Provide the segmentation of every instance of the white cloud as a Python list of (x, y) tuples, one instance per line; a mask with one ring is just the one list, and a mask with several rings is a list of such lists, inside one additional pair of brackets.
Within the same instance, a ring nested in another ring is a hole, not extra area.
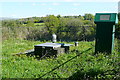
[(62, 0), (60, 1), (71, 2), (76, 1), (78, 0)]
[(77, 8), (71, 8), (72, 11), (77, 11), (79, 9)]
[(12, 14), (11, 17), (16, 18), (18, 16), (16, 14)]
[(48, 5), (44, 3), (40, 4), (44, 6), (46, 5)]
[(78, 3), (73, 3), (74, 6), (80, 6), (80, 4)]
[(35, 6), (36, 4), (37, 3), (32, 3), (32, 6)]
[(118, 2), (120, 0), (79, 0), (81, 1), (77, 0), (74, 0), (74, 2)]
[(66, 14), (62, 14), (62, 16), (76, 16), (81, 15), (79, 14), (75, 13), (77, 14), (73, 13), (70, 13)]
[(118, 12), (106, 11), (102, 11), (98, 12), (95, 13), (116, 13)]
[(53, 8), (48, 8), (48, 10), (53, 10)]
[(58, 3), (54, 3), (51, 5), (56, 5), (56, 6), (61, 4)]

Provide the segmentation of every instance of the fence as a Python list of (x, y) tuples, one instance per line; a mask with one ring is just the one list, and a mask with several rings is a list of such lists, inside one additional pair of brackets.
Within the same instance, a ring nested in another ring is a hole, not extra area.
[(46, 75), (52, 72), (62, 66), (74, 59), (79, 56), (83, 53), (90, 51), (90, 50), (94, 47), (90, 48), (86, 50), (81, 52), (75, 56), (65, 62), (54, 68), (50, 71), (44, 74), (38, 78), (34, 79), (36, 80), (40, 79)]

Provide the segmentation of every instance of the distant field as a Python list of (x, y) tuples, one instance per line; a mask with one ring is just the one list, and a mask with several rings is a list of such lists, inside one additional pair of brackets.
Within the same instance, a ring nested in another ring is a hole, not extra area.
[[(114, 77), (119, 78), (120, 78), (120, 73), (119, 75), (120, 67), (118, 64), (120, 60), (120, 56), (117, 51), (109, 55), (105, 55), (104, 53), (99, 53), (101, 54), (94, 55), (94, 42), (79, 42), (79, 46), (77, 47), (72, 46), (69, 54), (63, 54), (59, 56), (56, 58), (49, 58), (41, 60), (34, 59), (36, 58), (34, 57), (28, 57), (24, 55), (22, 56), (13, 56), (11, 55), (17, 53), (34, 48), (34, 45), (39, 44), (44, 42), (35, 41), (19, 40), (5, 40), (7, 41), (3, 41), (2, 52), (3, 50), (2, 57), (2, 78), (40, 78), (42, 75), (42, 78), (69, 78), (73, 80), (84, 79), (84, 80), (89, 79), (95, 80), (96, 79), (113, 79)], [(87, 51), (86, 50), (90, 48), (93, 48), (89, 51)], [(79, 54), (81, 56), (74, 57)], [(64, 63), (65, 62), (67, 63), (63, 64), (65, 65), (60, 65)], [(73, 59), (70, 61), (69, 61), (72, 57)], [(85, 51), (87, 52), (81, 53), (84, 51)], [(57, 68), (56, 67), (60, 66), (61, 67)], [(74, 44), (72, 41), (71, 44)], [(55, 67), (57, 69), (54, 69)], [(112, 71), (113, 70), (115, 71)]]
[[(34, 23), (34, 27), (45, 27), (45, 23)], [(22, 25), (26, 25), (28, 24), (24, 24)], [(29, 26), (28, 25), (28, 27), (29, 27)]]
[(44, 27), (45, 25), (45, 23), (34, 23), (35, 27), (36, 26)]

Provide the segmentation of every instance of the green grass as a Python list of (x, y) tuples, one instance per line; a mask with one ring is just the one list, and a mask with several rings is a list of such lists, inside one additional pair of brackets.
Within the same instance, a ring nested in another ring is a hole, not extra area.
[[(56, 58), (48, 58), (40, 60), (38, 60), (34, 57), (28, 57), (24, 55), (20, 56), (13, 56), (10, 54), (17, 53), (33, 48), (33, 46), (42, 42), (31, 41), (23, 40), (8, 40), (3, 42), (3, 49), (2, 70), (2, 78), (38, 78), (42, 76), (42, 78), (70, 78), (71, 80), (75, 80), (82, 79), (80, 80), (90, 79), (95, 80), (96, 78), (101, 79), (112, 79), (116, 78), (116, 79), (120, 78), (120, 73), (119, 75), (120, 69), (119, 63), (120, 59), (120, 54), (116, 51), (114, 51), (114, 53), (107, 55), (106, 55), (103, 53), (98, 54), (94, 55), (94, 42), (79, 42), (79, 46), (77, 47), (72, 46), (69, 54), (62, 54), (60, 55)], [(90, 51), (82, 53), (81, 52), (90, 48), (93, 47)], [(67, 61), (68, 62), (63, 65), (61, 65), (62, 64)], [(67, 60), (71, 59), (72, 57), (73, 59), (70, 61)], [(55, 69), (53, 68), (59, 67), (60, 68)], [(77, 55), (81, 55), (76, 57), (75, 56)], [(70, 43), (73, 44), (73, 42)], [(75, 51), (78, 50), (77, 52)]]
[(17, 40), (11, 39), (12, 40), (7, 40), (3, 41), (2, 46), (2, 55), (4, 56), (5, 55), (9, 55), (18, 53), (23, 52), (26, 50), (33, 49), (34, 47), (34, 45), (39, 44), (44, 42), (34, 41), (21, 40)]

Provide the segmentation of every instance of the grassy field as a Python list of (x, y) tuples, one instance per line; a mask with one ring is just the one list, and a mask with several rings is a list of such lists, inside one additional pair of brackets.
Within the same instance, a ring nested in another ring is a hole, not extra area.
[(34, 23), (35, 26), (44, 27), (45, 27), (45, 23)]
[[(45, 27), (45, 23), (34, 23), (34, 27)], [(28, 24), (24, 24), (22, 25), (26, 25)], [(27, 27), (28, 27), (28, 26), (27, 25)]]
[[(33, 55), (33, 57), (29, 57), (24, 55), (20, 56), (13, 56), (12, 54), (23, 52), (26, 50), (28, 50), (34, 48), (34, 45), (39, 44), (44, 42), (35, 41), (19, 40), (5, 40), (7, 41), (3, 41), (2, 52), (2, 78), (68, 78), (72, 80), (76, 80), (81, 79), (81, 80), (92, 79), (92, 80), (99, 79), (120, 79), (120, 56), (119, 52), (115, 51), (114, 52), (114, 53), (107, 55), (103, 53), (95, 54), (94, 53), (94, 42), (79, 42), (79, 46), (77, 47), (71, 47), (70, 53), (66, 54), (62, 54), (60, 55), (56, 58), (48, 58), (40, 60), (36, 59)], [(70, 43), (73, 44), (73, 42)], [(91, 50), (88, 50), (89, 49)], [(87, 50), (89, 51), (86, 51)]]

